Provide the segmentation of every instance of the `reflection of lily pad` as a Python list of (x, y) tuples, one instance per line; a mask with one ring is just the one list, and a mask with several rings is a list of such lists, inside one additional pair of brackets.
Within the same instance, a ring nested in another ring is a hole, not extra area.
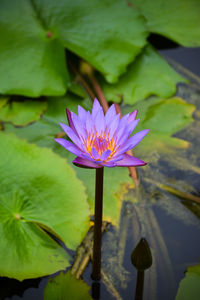
[(199, 0), (167, 0), (169, 1), (161, 0), (132, 0), (134, 4), (144, 16), (147, 22), (148, 29), (152, 32), (160, 34), (165, 36), (177, 42), (182, 45), (191, 47), (200, 46), (200, 5)]
[(158, 53), (149, 45), (139, 56), (136, 61), (131, 64), (128, 68), (126, 73), (120, 77), (119, 81), (115, 84), (111, 85), (104, 82), (103, 87), (107, 100), (112, 101), (119, 102), (122, 100), (128, 104), (132, 104), (149, 96), (153, 94), (163, 97), (168, 97), (174, 94), (176, 90), (176, 83), (180, 81), (186, 81), (181, 76), (176, 73)]
[(176, 300), (199, 300), (200, 292), (200, 264), (199, 264), (192, 267), (188, 267), (185, 278), (182, 280), (181, 280), (176, 298)]
[(138, 109), (138, 117), (141, 119), (137, 127), (137, 131), (146, 128), (150, 129), (150, 132), (141, 143), (134, 148), (134, 153), (146, 155), (150, 152), (154, 151), (155, 149), (159, 149), (165, 152), (168, 146), (178, 147), (185, 148), (189, 144), (185, 141), (171, 136), (188, 125), (193, 121), (192, 114), (195, 110), (195, 106), (186, 102), (180, 98), (174, 97), (175, 98), (166, 99), (152, 98), (145, 101), (138, 102), (133, 108), (127, 107), (126, 108), (123, 113), (134, 109)]
[(92, 299), (89, 293), (89, 286), (81, 280), (76, 279), (69, 271), (65, 275), (62, 271), (59, 275), (53, 278), (49, 279), (49, 280), (44, 292), (44, 300), (92, 300)]
[(69, 263), (69, 257), (65, 251), (40, 228), (43, 228), (52, 233), (62, 240), (69, 248), (75, 249), (81, 241), (88, 228), (89, 222), (88, 216), (89, 212), (83, 187), (81, 183), (76, 177), (74, 172), (67, 162), (47, 149), (43, 149), (19, 139), (13, 135), (0, 133), (0, 139), (1, 143), (0, 154), (1, 158), (0, 163), (0, 184), (1, 188), (0, 203), (0, 229), (1, 233), (0, 254), (0, 275), (20, 279), (37, 277), (52, 273), (65, 268)]
[(32, 122), (39, 120), (42, 114), (46, 109), (47, 107), (47, 103), (45, 102), (37, 101), (27, 100), (23, 102), (12, 101), (0, 109), (0, 120), (4, 122), (10, 122), (15, 125), (18, 126), (25, 126)]

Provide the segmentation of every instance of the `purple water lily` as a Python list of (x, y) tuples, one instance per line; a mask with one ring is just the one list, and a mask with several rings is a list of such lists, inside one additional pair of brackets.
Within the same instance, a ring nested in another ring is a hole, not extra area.
[(60, 125), (72, 142), (62, 138), (56, 138), (55, 141), (77, 156), (73, 162), (76, 165), (89, 168), (113, 167), (118, 166), (122, 167), (135, 166), (142, 166), (147, 164), (143, 161), (130, 155), (126, 154), (126, 152), (136, 146), (150, 130), (148, 129), (143, 130), (130, 137), (132, 132), (138, 124), (139, 119), (136, 120), (137, 112), (136, 110), (129, 114), (124, 115), (120, 120), (120, 114), (117, 115), (114, 104), (109, 108), (105, 115), (97, 99), (95, 99), (94, 102), (92, 112), (86, 111), (80, 106), (78, 108), (78, 117), (75, 113), (71, 112), (67, 109), (67, 116), (70, 127), (62, 123)]

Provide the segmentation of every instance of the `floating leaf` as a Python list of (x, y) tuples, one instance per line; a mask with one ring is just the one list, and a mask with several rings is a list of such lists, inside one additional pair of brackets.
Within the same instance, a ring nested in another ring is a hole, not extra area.
[(71, 299), (76, 300), (92, 300), (92, 299), (89, 293), (90, 288), (89, 287), (86, 283), (81, 280), (76, 279), (70, 272), (65, 273), (65, 275), (62, 271), (59, 275), (53, 278), (50, 278), (45, 289), (44, 294), (44, 300), (67, 300)]
[(55, 0), (36, 0), (35, 2), (42, 18), (49, 27), (49, 28), (56, 29), (65, 47), (91, 63), (96, 69), (103, 73), (109, 82), (113, 82), (117, 80), (118, 76), (125, 71), (126, 67), (135, 57), (139, 53), (146, 42), (145, 40), (147, 35), (144, 19), (139, 15), (138, 11), (123, 1), (109, 0), (104, 0), (100, 1), (96, 0), (80, 0), (76, 1), (64, 0), (55, 4)]
[(200, 290), (200, 264), (190, 267), (188, 267), (187, 270), (185, 278), (180, 281), (178, 292), (175, 299), (178, 300), (191, 300), (191, 299), (195, 300), (199, 300)]
[(8, 102), (9, 98), (9, 97), (0, 96), (0, 109)]
[(0, 52), (0, 93), (9, 94), (18, 94), (33, 97), (37, 97), (41, 95), (62, 95), (65, 93), (67, 84), (69, 80), (69, 76), (65, 64), (65, 56), (64, 49), (60, 42), (56, 33), (51, 32), (48, 26), (44, 21), (36, 6), (36, 1), (29, 1), (23, 0), (15, 1), (13, 0), (9, 1), (3, 0), (0, 3), (0, 33), (1, 37)]
[(66, 112), (66, 108), (75, 112), (76, 114), (78, 111), (78, 105), (81, 105), (84, 109), (89, 110), (92, 108), (92, 101), (88, 98), (83, 99), (76, 96), (72, 94), (69, 93), (62, 97), (51, 97), (47, 98), (48, 109), (47, 110), (44, 116), (46, 120), (50, 120), (57, 125), (60, 122), (66, 123), (67, 121)]
[(96, 68), (104, 74), (108, 80), (112, 82), (117, 80), (118, 76), (125, 71), (126, 67), (135, 57), (139, 53), (146, 42), (145, 40), (147, 35), (143, 18), (139, 15), (138, 11), (128, 6), (125, 2), (110, 0), (99, 1), (90, 0), (86, 1), (82, 0), (76, 1), (64, 0), (57, 2), (50, 0), (43, 1), (39, 0), (31, 1), (22, 0), (16, 1), (10, 1), (2, 0), (0, 4), (0, 33), (1, 37), (0, 54), (0, 93), (9, 94), (17, 94), (35, 97), (42, 95), (63, 95), (69, 82), (69, 75), (67, 71), (65, 59), (64, 47), (77, 54), (88, 61)]
[(0, 187), (1, 191), (0, 200), (0, 232), (1, 236), (0, 251), (0, 275), (20, 279), (38, 277), (53, 273), (69, 265), (69, 256), (43, 229), (52, 233), (67, 245), (70, 249), (76, 249), (88, 229), (89, 223), (89, 211), (83, 186), (80, 181), (76, 178), (75, 173), (65, 160), (54, 154), (51, 150), (39, 148), (35, 145), (31, 145), (12, 134), (0, 133), (0, 140), (1, 144), (0, 153), (1, 158), (0, 165)]
[(132, 0), (133, 5), (143, 14), (147, 22), (148, 29), (152, 32), (163, 35), (167, 37), (184, 46), (193, 47), (200, 46), (200, 4), (199, 0), (167, 0), (169, 1), (161, 0)]
[(142, 129), (150, 129), (149, 133), (141, 143), (134, 148), (134, 152), (136, 155), (142, 152), (145, 155), (152, 153), (155, 149), (159, 149), (165, 152), (168, 148), (168, 146), (178, 147), (182, 147), (184, 148), (188, 146), (187, 142), (181, 139), (176, 138), (171, 136), (182, 129), (188, 125), (193, 121), (192, 114), (195, 110), (195, 106), (186, 102), (180, 98), (176, 97), (168, 99), (160, 99), (155, 97), (150, 99), (138, 102), (134, 107), (126, 107), (123, 112), (126, 113), (135, 109), (138, 109), (138, 117), (141, 119), (135, 131), (139, 131)]
[(23, 102), (15, 101), (10, 102), (2, 108), (1, 107), (0, 114), (0, 120), (4, 122), (10, 122), (15, 125), (18, 126), (25, 126), (35, 121), (39, 120), (42, 114), (46, 109), (47, 107), (47, 103), (45, 102), (39, 101), (27, 100)]
[(182, 81), (187, 81), (176, 73), (158, 53), (149, 45), (148, 45), (138, 57), (136, 61), (131, 64), (128, 68), (126, 73), (120, 77), (119, 81), (115, 84), (109, 84), (103, 81), (103, 89), (105, 93), (106, 97), (108, 101), (120, 102), (122, 100), (127, 104), (132, 104), (140, 100), (142, 100), (151, 95), (156, 95), (162, 97), (168, 97), (172, 95), (176, 92), (176, 83)]

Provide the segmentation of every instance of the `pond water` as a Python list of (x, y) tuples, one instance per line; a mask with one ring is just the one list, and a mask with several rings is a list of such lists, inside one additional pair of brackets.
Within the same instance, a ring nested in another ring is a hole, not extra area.
[[(152, 253), (153, 261), (152, 265), (144, 274), (144, 280), (143, 299), (156, 300), (156, 299), (169, 300), (175, 299), (180, 281), (184, 276), (187, 266), (198, 264), (200, 256), (200, 210), (198, 205), (188, 200), (180, 199), (159, 188), (157, 183), (171, 183), (191, 193), (200, 195), (200, 180), (198, 147), (200, 140), (199, 117), (197, 113), (195, 122), (184, 131), (180, 132), (177, 136), (187, 136), (187, 130), (191, 132), (189, 138), (193, 146), (187, 151), (181, 150), (175, 157), (165, 156), (153, 157), (154, 161), (146, 170), (139, 173), (143, 190), (134, 191), (130, 190), (127, 194), (121, 210), (120, 225), (117, 229), (110, 225), (103, 236), (102, 253), (102, 269), (104, 273), (100, 286), (93, 286), (94, 299), (108, 300), (117, 299), (135, 299), (137, 271), (131, 262), (131, 254), (141, 238), (145, 238), (149, 244)], [(43, 300), (43, 292), (48, 280), (48, 277), (40, 279), (19, 281), (4, 278), (0, 279), (1, 288), (0, 299), (5, 300), (30, 300)], [(198, 75), (200, 69), (196, 63), (200, 56), (200, 49), (187, 49), (179, 47), (175, 49), (161, 50), (161, 54), (175, 60)], [(178, 93), (194, 104), (200, 107), (200, 87), (196, 84), (195, 88), (188, 88), (181, 86)], [(91, 264), (89, 264), (84, 273), (83, 278), (88, 285), (92, 286), (91, 273)], [(187, 166), (188, 160), (192, 164), (188, 170)]]

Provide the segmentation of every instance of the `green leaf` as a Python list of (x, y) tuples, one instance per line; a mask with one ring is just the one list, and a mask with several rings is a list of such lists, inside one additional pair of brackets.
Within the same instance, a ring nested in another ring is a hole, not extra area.
[(107, 80), (110, 82), (116, 81), (119, 75), (125, 72), (127, 66), (135, 57), (139, 53), (146, 42), (145, 40), (147, 35), (144, 19), (139, 15), (138, 11), (129, 6), (126, 2), (118, 0), (104, 0), (100, 1), (96, 0), (79, 0), (73, 1), (67, 0), (63, 0), (56, 3), (54, 0), (36, 0), (35, 2), (41, 17), (45, 24), (59, 35), (64, 47), (70, 50), (92, 64), (98, 70), (103, 73)]
[(156, 149), (162, 150), (163, 152), (167, 151), (168, 147), (179, 147), (184, 148), (188, 146), (188, 142), (171, 136), (188, 125), (193, 121), (192, 114), (195, 110), (195, 106), (186, 102), (180, 98), (176, 97), (168, 99), (160, 99), (155, 97), (150, 99), (138, 102), (134, 107), (127, 106), (123, 111), (123, 113), (129, 112), (135, 109), (138, 109), (138, 117), (140, 121), (134, 133), (143, 129), (150, 129), (150, 131), (143, 141), (140, 142), (133, 151), (136, 156), (141, 157), (141, 154), (145, 156), (150, 154)]
[(0, 49), (0, 93), (7, 94), (18, 94), (33, 97), (37, 97), (41, 95), (62, 95), (65, 93), (67, 84), (69, 80), (69, 76), (65, 64), (65, 56), (64, 49), (56, 33), (50, 31), (48, 26), (41, 17), (41, 15), (36, 6), (35, 1), (25, 0), (13, 1), (2, 0), (0, 3), (0, 34), (1, 38)]
[(0, 109), (8, 102), (9, 98), (10, 97), (0, 96)]
[(83, 186), (81, 182), (77, 179), (73, 170), (66, 161), (48, 149), (43, 149), (19, 139), (15, 135), (1, 132), (0, 135), (0, 154), (1, 158), (0, 163), (0, 232), (1, 236), (0, 251), (0, 275), (20, 279), (38, 277), (53, 273), (69, 265), (69, 255), (53, 240), (42, 229), (49, 231), (66, 244), (68, 248), (75, 249), (79, 245), (88, 229), (89, 223), (89, 211)]
[(200, 290), (200, 264), (199, 264), (192, 267), (188, 267), (185, 278), (180, 281), (178, 292), (176, 296), (176, 300), (191, 300), (191, 299), (195, 300), (199, 300)]
[(42, 95), (63, 95), (69, 82), (69, 75), (66, 66), (64, 48), (66, 48), (88, 61), (97, 69), (104, 74), (108, 80), (112, 82), (117, 80), (118, 76), (126, 70), (126, 66), (130, 63), (141, 50), (144, 45), (147, 34), (144, 21), (137, 11), (121, 1), (107, 0), (100, 1), (96, 0), (79, 0), (75, 1), (65, 0), (58, 2), (51, 0), (28, 0), (10, 1), (2, 0), (0, 4), (0, 33), (1, 37), (0, 54), (0, 93), (7, 94), (17, 94), (35, 97)]
[(149, 45), (148, 45), (138, 57), (136, 61), (131, 64), (128, 68), (126, 73), (120, 77), (119, 81), (115, 84), (109, 84), (104, 81), (102, 82), (102, 86), (108, 101), (120, 102), (122, 100), (127, 104), (132, 104), (147, 97), (151, 95), (156, 95), (162, 97), (168, 97), (172, 95), (176, 92), (176, 83), (182, 81), (186, 81), (184, 78), (177, 74), (159, 54)]
[(48, 110), (45, 112), (44, 119), (53, 122), (57, 126), (60, 122), (67, 123), (66, 110), (67, 107), (70, 111), (74, 111), (76, 114), (78, 111), (78, 105), (81, 105), (84, 109), (89, 110), (91, 110), (92, 106), (92, 101), (88, 98), (83, 99), (76, 96), (72, 94), (69, 93), (62, 97), (51, 97), (47, 98)]
[(169, 1), (161, 0), (132, 0), (134, 7), (138, 8), (139, 10), (144, 16), (147, 22), (147, 26), (150, 31), (167, 37), (184, 46), (193, 47), (200, 46), (200, 4), (199, 0), (167, 0)]
[(45, 286), (44, 296), (44, 300), (67, 300), (71, 299), (76, 300), (92, 300), (91, 295), (90, 297), (89, 291), (90, 289), (88, 285), (81, 280), (76, 279), (70, 272), (65, 273), (65, 275), (62, 271), (59, 275), (53, 278), (49, 279), (49, 280), (46, 287)]
[(10, 122), (14, 125), (19, 126), (25, 126), (35, 121), (39, 120), (41, 116), (46, 109), (47, 107), (47, 102), (37, 101), (27, 99), (26, 101), (22, 102), (18, 101), (14, 101), (10, 102), (6, 105), (3, 106), (0, 111), (0, 120), (4, 122)]

